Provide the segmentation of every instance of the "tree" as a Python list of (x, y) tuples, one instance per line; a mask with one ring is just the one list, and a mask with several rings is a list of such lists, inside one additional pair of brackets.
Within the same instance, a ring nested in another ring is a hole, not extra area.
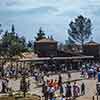
[(33, 46), (33, 41), (28, 41), (27, 47), (32, 48)]
[(74, 44), (75, 46), (75, 42), (69, 37), (68, 36), (68, 40), (65, 40), (64, 49), (65, 50), (70, 50), (71, 51), (73, 47)]
[(5, 64), (8, 59), (9, 59), (9, 60), (11, 63), (12, 66), (12, 59), (17, 56), (21, 56), (20, 57), (22, 56), (22, 52), (25, 52), (27, 50), (27, 46), (26, 48), (27, 44), (26, 41), (24, 37), (20, 37), (16, 34), (15, 29), (13, 24), (12, 27), (11, 32), (9, 32), (7, 31), (2, 34), (2, 37), (0, 41), (0, 57), (1, 57), (5, 58), (2, 60), (2, 68), (0, 70), (2, 74), (3, 77), (4, 73), (4, 69), (3, 68), (4, 62)]
[(28, 51), (27, 46), (26, 40), (24, 36), (20, 37), (18, 37), (20, 42), (21, 53), (22, 52), (27, 52)]
[[(0, 55), (1, 57), (2, 46), (1, 47), (2, 42), (0, 38)], [(2, 26), (2, 24), (0, 24), (0, 35), (1, 35), (3, 31)]]
[(13, 23), (12, 25), (11, 32), (14, 33), (15, 33), (15, 27)]
[(2, 25), (1, 23), (0, 26), (0, 36), (3, 31), (2, 26)]
[(28, 51), (31, 52), (33, 51), (33, 46), (34, 48), (33, 41), (28, 41), (27, 46)]
[(85, 41), (87, 41), (92, 33), (91, 30), (92, 30), (91, 25), (92, 27), (91, 20), (88, 18), (84, 17), (81, 15), (79, 16), (75, 19), (75, 20), (70, 22), (69, 27), (71, 28), (68, 29), (68, 33), (70, 38), (72, 41), (80, 43), (82, 47), (82, 51), (83, 50), (83, 46)]
[(11, 58), (15, 56), (21, 56), (21, 53), (26, 51), (26, 41), (24, 37), (20, 37), (17, 35), (16, 34), (14, 30), (11, 31), (13, 32), (10, 32), (6, 31), (3, 35), (1, 40), (2, 44), (1, 42), (2, 51), (1, 49), (2, 53), (2, 56), (7, 58)]
[(64, 45), (65, 44), (61, 43), (58, 45), (58, 49), (62, 51), (63, 49), (64, 51)]
[(70, 37), (68, 37), (69, 45), (71, 45), (75, 44), (75, 40), (74, 42)]
[(45, 34), (42, 29), (41, 26), (38, 32), (36, 38), (35, 36), (36, 41), (38, 41), (45, 38)]

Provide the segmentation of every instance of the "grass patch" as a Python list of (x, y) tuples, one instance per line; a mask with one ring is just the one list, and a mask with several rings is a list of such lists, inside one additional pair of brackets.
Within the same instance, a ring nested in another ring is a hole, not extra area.
[(0, 100), (15, 100), (15, 98), (13, 97), (6, 96), (2, 96), (1, 98), (0, 96)]
[(14, 96), (2, 96), (1, 95), (0, 100), (41, 100), (41, 97), (37, 95), (31, 95), (33, 96), (28, 97), (30, 96), (26, 96), (25, 98), (21, 96), (16, 96), (18, 97)]

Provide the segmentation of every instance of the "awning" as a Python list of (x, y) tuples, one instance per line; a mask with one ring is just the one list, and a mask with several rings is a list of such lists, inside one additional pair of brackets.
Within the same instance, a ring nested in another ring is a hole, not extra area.
[(94, 56), (76, 56), (72, 57), (55, 57), (52, 59), (59, 60), (65, 60), (78, 59), (83, 59), (90, 58), (94, 58)]
[(75, 56), (73, 57), (51, 57), (53, 58), (47, 57), (36, 58), (30, 59), (21, 59), (17, 61), (21, 62), (25, 62), (28, 61), (26, 62), (31, 61), (47, 61), (51, 59), (54, 60), (77, 60), (84, 59), (88, 58), (86, 59), (93, 58), (95, 57), (93, 56)]

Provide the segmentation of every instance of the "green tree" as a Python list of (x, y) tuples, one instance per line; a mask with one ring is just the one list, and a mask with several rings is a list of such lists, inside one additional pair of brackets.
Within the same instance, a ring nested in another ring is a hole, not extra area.
[(32, 41), (28, 41), (27, 46), (27, 47), (32, 48), (33, 46), (33, 42)]
[(3, 31), (2, 26), (2, 25), (1, 23), (0, 26), (0, 36)]
[(2, 34), (2, 37), (0, 41), (0, 57), (1, 55), (4, 59), (2, 61), (2, 68), (0, 70), (2, 74), (2, 77), (4, 75), (4, 71), (3, 66), (7, 59), (8, 61), (8, 58), (11, 63), (12, 66), (12, 61), (13, 57), (20, 56), (21, 57), (22, 56), (22, 52), (25, 52), (27, 50), (26, 45), (27, 44), (25, 38), (24, 37), (20, 37), (16, 34), (15, 29), (13, 24), (12, 27), (11, 32), (6, 31), (6, 32)]
[(38, 32), (36, 37), (35, 38), (36, 41), (38, 41), (45, 38), (45, 34), (42, 29), (41, 26)]
[(31, 52), (33, 51), (33, 46), (34, 48), (33, 41), (28, 41), (27, 46), (28, 51)]
[(20, 56), (21, 56), (21, 53), (26, 51), (26, 41), (24, 37), (20, 37), (17, 35), (16, 34), (14, 30), (11, 32), (6, 31), (3, 35), (1, 41), (2, 41), (1, 45), (2, 49), (2, 56), (7, 58), (11, 58), (17, 55)]
[(92, 30), (91, 25), (92, 27), (91, 20), (88, 18), (84, 17), (81, 15), (79, 16), (75, 19), (75, 20), (70, 22), (69, 27), (71, 28), (68, 29), (68, 33), (70, 38), (72, 41), (80, 43), (82, 47), (82, 51), (83, 50), (83, 46), (85, 41), (87, 41), (92, 33), (91, 30)]
[(15, 33), (15, 27), (13, 23), (12, 25), (11, 32), (14, 33)]
[[(1, 35), (3, 31), (2, 26), (2, 24), (0, 24), (0, 35)], [(2, 42), (0, 38), (0, 57), (1, 55), (2, 45), (1, 47)]]
[(71, 45), (75, 44), (75, 40), (74, 42), (69, 36), (68, 39), (70, 45)]
[(22, 37), (18, 37), (20, 42), (21, 51), (23, 52), (27, 52), (28, 51), (27, 47), (27, 43), (25, 37), (23, 35)]

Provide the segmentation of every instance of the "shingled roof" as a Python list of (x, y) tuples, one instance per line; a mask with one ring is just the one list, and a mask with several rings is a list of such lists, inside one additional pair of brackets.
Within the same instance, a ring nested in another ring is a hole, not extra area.
[(91, 41), (86, 43), (85, 45), (100, 45), (100, 44), (92, 40)]
[(38, 41), (35, 42), (37, 43), (57, 43), (57, 41), (46, 38), (42, 39)]

